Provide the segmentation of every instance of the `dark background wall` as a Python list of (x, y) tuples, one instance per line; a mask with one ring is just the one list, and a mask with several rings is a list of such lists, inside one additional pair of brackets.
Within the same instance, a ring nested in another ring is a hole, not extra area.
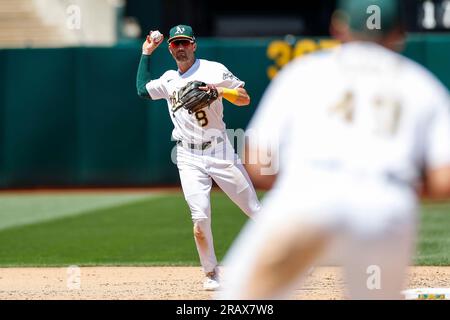
[[(255, 5), (255, 3), (243, 1), (234, 4), (204, 0), (154, 0), (150, 1), (134, 0), (127, 0), (125, 15), (137, 18), (144, 34), (151, 30), (159, 29), (162, 33), (167, 33), (172, 26), (183, 23), (191, 25), (199, 37), (221, 37), (225, 36), (236, 37), (256, 36), (261, 37), (273, 35), (281, 35), (286, 33), (315, 35), (327, 35), (330, 16), (335, 6), (335, 0), (310, 1), (306, 2), (300, 1), (282, 1), (270, 6), (264, 5)], [(278, 17), (278, 29), (270, 22)], [(241, 28), (244, 22), (247, 28)]]
[[(158, 29), (165, 34), (172, 26), (183, 23), (192, 25), (198, 36), (209, 37), (256, 37), (279, 36), (290, 34), (298, 36), (329, 36), (329, 24), (331, 16), (336, 6), (337, 0), (304, 1), (280, 0), (271, 3), (271, 5), (259, 5), (249, 1), (240, 1), (236, 3), (226, 3), (218, 1), (200, 0), (127, 0), (125, 14), (130, 17), (135, 17), (139, 22), (144, 36), (150, 30)], [(401, 0), (407, 31), (412, 32), (450, 32), (450, 23), (445, 21), (450, 9), (446, 4), (446, 0)], [(424, 27), (425, 6), (437, 22), (432, 29)]]

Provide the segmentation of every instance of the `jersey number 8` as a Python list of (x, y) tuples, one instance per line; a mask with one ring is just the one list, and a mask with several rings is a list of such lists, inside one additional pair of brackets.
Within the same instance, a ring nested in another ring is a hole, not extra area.
[(202, 110), (195, 112), (195, 116), (199, 123), (201, 127), (205, 127), (208, 123), (208, 118), (207, 120), (206, 113)]

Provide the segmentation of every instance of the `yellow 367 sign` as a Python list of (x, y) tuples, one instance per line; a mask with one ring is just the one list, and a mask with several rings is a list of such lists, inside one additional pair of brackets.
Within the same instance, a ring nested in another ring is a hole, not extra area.
[(329, 39), (322, 39), (318, 40), (308, 39), (302, 39), (297, 41), (294, 45), (291, 44), (287, 41), (281, 40), (277, 40), (273, 41), (268, 45), (267, 50), (267, 55), (269, 59), (273, 60), (274, 64), (268, 67), (267, 71), (267, 75), (269, 79), (273, 78), (283, 66), (293, 59), (318, 50), (327, 49), (335, 47), (341, 43), (337, 40)]

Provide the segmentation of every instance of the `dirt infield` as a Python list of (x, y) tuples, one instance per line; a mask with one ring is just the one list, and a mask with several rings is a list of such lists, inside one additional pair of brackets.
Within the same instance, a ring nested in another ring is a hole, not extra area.
[[(73, 269), (61, 268), (0, 268), (0, 299), (32, 299), (36, 300), (47, 299), (75, 299), (79, 300), (90, 299), (139, 299), (158, 300), (189, 299), (193, 300), (212, 299), (212, 293), (201, 291), (202, 274), (199, 267), (81, 267), (79, 277)], [(315, 269), (301, 288), (295, 292), (294, 299), (344, 299), (343, 282), (339, 267), (321, 267)], [(450, 267), (411, 267), (408, 288), (431, 287), (449, 287)]]

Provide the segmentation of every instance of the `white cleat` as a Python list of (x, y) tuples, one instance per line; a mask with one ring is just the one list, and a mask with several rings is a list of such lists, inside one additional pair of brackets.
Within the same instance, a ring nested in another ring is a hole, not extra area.
[(203, 284), (203, 289), (206, 291), (215, 291), (219, 289), (220, 289), (220, 285), (219, 278), (216, 272), (211, 272), (206, 275), (206, 278)]

